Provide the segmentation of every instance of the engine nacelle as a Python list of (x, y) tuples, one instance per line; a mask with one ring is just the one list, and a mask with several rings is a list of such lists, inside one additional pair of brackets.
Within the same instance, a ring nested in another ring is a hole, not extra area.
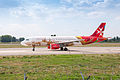
[(60, 45), (58, 44), (50, 44), (50, 46), (48, 46), (48, 49), (59, 49), (60, 47)]

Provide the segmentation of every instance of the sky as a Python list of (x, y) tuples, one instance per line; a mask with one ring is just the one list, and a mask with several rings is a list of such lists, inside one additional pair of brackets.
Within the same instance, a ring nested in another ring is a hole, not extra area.
[(0, 35), (11, 35), (17, 37), (21, 37), (40, 36), (50, 36), (51, 34), (55, 34), (58, 36), (88, 36), (92, 34), (102, 22), (106, 22), (106, 28), (104, 34), (105, 37), (109, 37), (120, 36), (120, 0), (0, 0)]

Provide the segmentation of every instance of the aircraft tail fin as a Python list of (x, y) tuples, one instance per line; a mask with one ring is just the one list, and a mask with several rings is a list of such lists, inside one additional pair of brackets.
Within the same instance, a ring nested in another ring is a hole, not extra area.
[(96, 30), (91, 36), (99, 37), (103, 37), (103, 33), (104, 35), (103, 31), (104, 33), (106, 23), (101, 23), (100, 25)]

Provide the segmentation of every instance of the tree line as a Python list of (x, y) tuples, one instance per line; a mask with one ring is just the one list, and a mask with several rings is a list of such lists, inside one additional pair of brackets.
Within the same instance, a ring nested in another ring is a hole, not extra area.
[[(9, 35), (3, 35), (1, 36), (0, 37), (0, 42), (20, 42), (24, 40), (26, 38), (22, 37), (21, 37), (17, 39), (16, 37)], [(120, 42), (120, 37), (116, 36), (117, 37), (114, 37), (110, 39), (103, 41), (104, 42), (114, 42), (112, 43), (116, 42)]]
[(102, 42), (108, 42), (115, 43), (119, 43), (120, 41), (120, 37), (116, 36), (117, 37), (114, 37), (104, 41)]
[(9, 35), (3, 35), (1, 36), (0, 37), (0, 42), (20, 42), (24, 40), (26, 38), (22, 37), (21, 37), (17, 39), (16, 37)]

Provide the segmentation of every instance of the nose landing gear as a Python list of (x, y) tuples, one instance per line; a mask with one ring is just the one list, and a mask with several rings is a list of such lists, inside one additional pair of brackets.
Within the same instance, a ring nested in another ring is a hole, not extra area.
[(35, 51), (35, 45), (32, 45), (33, 47), (32, 51)]

